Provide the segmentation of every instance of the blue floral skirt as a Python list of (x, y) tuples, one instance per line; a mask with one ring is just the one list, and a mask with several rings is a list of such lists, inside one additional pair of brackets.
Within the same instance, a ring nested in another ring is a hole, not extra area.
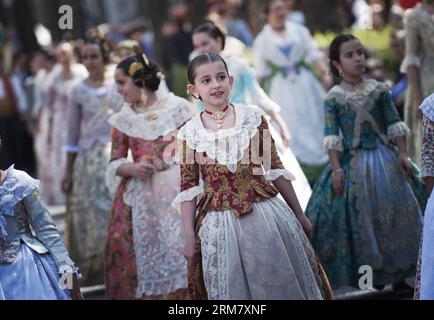
[(0, 264), (0, 300), (70, 300), (71, 298), (68, 290), (60, 288), (60, 276), (58, 272), (58, 268), (53, 258), (50, 254), (39, 254), (28, 247), (25, 243), (21, 243), (19, 252), (14, 262), (7, 264)]
[(381, 144), (375, 149), (360, 149), (344, 155), (341, 159), (341, 165), (345, 173), (345, 182), (343, 195), (339, 197), (334, 195), (332, 180), (332, 170), (330, 165), (324, 170), (314, 187), (312, 196), (305, 213), (314, 226), (312, 242), (333, 288), (344, 286), (359, 287), (359, 281), (364, 274), (365, 266), (371, 267), (373, 271), (372, 283), (380, 285), (392, 283), (415, 275), (422, 227), (422, 214), (426, 201), (426, 194), (419, 178), (419, 169), (414, 165), (414, 177), (408, 178), (401, 168), (396, 153), (391, 149)]

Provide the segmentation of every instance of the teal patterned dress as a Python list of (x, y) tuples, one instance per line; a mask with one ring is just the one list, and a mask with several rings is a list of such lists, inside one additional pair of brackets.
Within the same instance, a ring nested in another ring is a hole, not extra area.
[(401, 121), (386, 86), (374, 80), (367, 80), (362, 90), (354, 92), (347, 91), (338, 85), (330, 90), (325, 101), (326, 122), (324, 143), (326, 150), (334, 149), (340, 151), (340, 163), (345, 175), (344, 191), (342, 196), (336, 196), (333, 191), (332, 168), (328, 165), (313, 188), (313, 194), (305, 212), (313, 225), (313, 245), (318, 254), (333, 287), (350, 286), (359, 287), (359, 279), (363, 276), (359, 272), (361, 266), (371, 266), (373, 270), (373, 285), (379, 285), (392, 283), (415, 275), (422, 224), (422, 214), (426, 201), (426, 195), (419, 177), (419, 169), (413, 164), (413, 176), (408, 178), (400, 165), (397, 149), (392, 143), (396, 138), (407, 135), (409, 131), (405, 124)]

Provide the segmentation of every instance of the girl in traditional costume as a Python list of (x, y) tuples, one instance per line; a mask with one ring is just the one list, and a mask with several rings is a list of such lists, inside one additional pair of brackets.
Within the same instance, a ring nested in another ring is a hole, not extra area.
[(409, 132), (407, 126), (401, 121), (398, 113), (392, 102), (388, 88), (383, 84), (374, 80), (365, 80), (363, 76), (366, 63), (365, 51), (361, 43), (351, 35), (339, 35), (333, 41), (330, 48), (331, 67), (334, 73), (341, 78), (341, 83), (332, 88), (325, 99), (325, 148), (328, 152), (331, 164), (326, 167), (315, 185), (306, 213), (313, 225), (313, 246), (317, 251), (333, 287), (350, 286), (359, 287), (359, 269), (364, 266), (373, 268), (373, 284), (380, 287), (390, 283), (396, 283), (415, 274), (415, 270), (421, 233), (421, 215), (426, 199), (424, 190), (419, 178), (419, 171), (407, 156), (405, 137)]
[(89, 73), (89, 77), (74, 88), (72, 92), (72, 104), (70, 108), (66, 150), (67, 154), (66, 170), (62, 183), (63, 190), (68, 193), (67, 210), (65, 220), (65, 240), (71, 255), (80, 266), (83, 276), (82, 285), (96, 285), (104, 283), (104, 246), (106, 239), (108, 221), (112, 200), (105, 183), (105, 173), (110, 157), (110, 126), (107, 120), (115, 112), (119, 111), (122, 104), (122, 97), (117, 94), (113, 77), (114, 71), (110, 64), (110, 49), (107, 42), (98, 31), (92, 30), (81, 49), (81, 58)]
[[(303, 168), (312, 173), (308, 174), (309, 181), (313, 181), (317, 178), (316, 167), (322, 167), (327, 161), (327, 156), (322, 147), (324, 122), (323, 101), (325, 94), (322, 84), (326, 87), (332, 86), (332, 79), (326, 64), (324, 55), (317, 47), (308, 29), (303, 25), (287, 20), (288, 8), (283, 0), (270, 0), (266, 6), (267, 23), (254, 41), (254, 51), (256, 59), (256, 70), (258, 78), (272, 99), (281, 106), (281, 114), (290, 131), (292, 141), (291, 148)], [(313, 66), (321, 78), (321, 83), (316, 76)]]
[(62, 238), (53, 221), (47, 209), (42, 202), (39, 190), (39, 181), (32, 178), (26, 173), (11, 166), (6, 171), (0, 170), (0, 300), (65, 300), (82, 298), (77, 280), (80, 273), (70, 258), (63, 244)]
[[(110, 117), (109, 122), (112, 126), (112, 142), (111, 161), (107, 171), (106, 182), (111, 191), (116, 193), (110, 217), (106, 247), (106, 290), (108, 299), (182, 299), (187, 297), (187, 264), (182, 255), (181, 219), (178, 211), (170, 206), (178, 193), (179, 177), (179, 166), (166, 161), (164, 152), (170, 148), (178, 129), (192, 117), (196, 110), (195, 106), (186, 100), (170, 93), (159, 97), (156, 93), (161, 82), (162, 76), (157, 66), (139, 53), (124, 60), (118, 66), (115, 72), (115, 78), (119, 92), (123, 97), (125, 102), (120, 112)], [(132, 162), (128, 158), (128, 150), (132, 155)]]
[(87, 77), (87, 69), (82, 65), (74, 62), (74, 49), (70, 43), (60, 43), (56, 49), (56, 54), (59, 65), (48, 84), (46, 91), (47, 95), (46, 106), (41, 110), (42, 114), (41, 118), (48, 117), (48, 129), (46, 139), (43, 143), (45, 151), (43, 159), (39, 164), (39, 171), (44, 202), (49, 205), (62, 205), (66, 203), (65, 195), (62, 191), (61, 186), (61, 182), (65, 168), (66, 160), (66, 153), (63, 151), (66, 144), (67, 135), (68, 117), (71, 106), (72, 98), (71, 93), (73, 88)]
[[(233, 78), (229, 76), (225, 61), (218, 55), (211, 53), (201, 53), (191, 61), (188, 68), (189, 92), (205, 104), (205, 111), (193, 117), (178, 133), (181, 170), (181, 192), (175, 200), (174, 205), (180, 205), (183, 220), (184, 242), (184, 253), (189, 263), (189, 283), (190, 293), (194, 299), (320, 299), (333, 296), (307, 236), (311, 231), (311, 224), (304, 215), (291, 184), (292, 174), (283, 167), (278, 155), (263, 112), (259, 109), (229, 102)], [(276, 197), (280, 191), (285, 201)]]
[[(198, 26), (193, 32), (192, 40), (196, 51), (201, 52), (209, 52), (222, 55), (227, 64), (230, 75), (234, 77), (234, 85), (231, 94), (231, 101), (243, 105), (250, 103), (259, 106), (269, 117), (271, 121), (279, 130), (281, 135), (270, 125), (270, 130), (276, 143), (276, 147), (285, 167), (290, 169), (295, 177), (294, 188), (303, 211), (306, 207), (311, 194), (311, 188), (308, 181), (289, 146), (290, 141), (290, 137), (288, 129), (284, 121), (280, 115), (280, 106), (270, 99), (257, 82), (254, 71), (242, 57), (234, 54), (224, 54), (226, 36), (214, 23), (207, 22)], [(202, 109), (204, 104), (201, 104)]]

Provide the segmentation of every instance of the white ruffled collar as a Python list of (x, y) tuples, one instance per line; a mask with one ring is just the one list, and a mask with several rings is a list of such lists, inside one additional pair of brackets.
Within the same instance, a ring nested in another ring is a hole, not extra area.
[(426, 98), (423, 102), (419, 108), (423, 112), (424, 116), (428, 118), (429, 120), (434, 121), (434, 94), (432, 94), (432, 95)]
[(239, 161), (243, 158), (244, 152), (250, 143), (250, 139), (256, 135), (258, 128), (262, 121), (263, 112), (257, 108), (238, 104), (232, 103), (235, 107), (235, 124), (232, 128), (220, 129), (216, 131), (212, 131), (204, 127), (201, 118), (201, 114), (198, 114), (189, 121), (186, 125), (182, 127), (178, 135), (179, 139), (185, 140), (189, 147), (199, 153), (206, 152), (207, 156), (218, 161), (219, 164), (226, 165), (231, 172), (235, 172)]
[(122, 107), (121, 111), (111, 116), (108, 121), (114, 128), (131, 137), (140, 138), (147, 140), (153, 140), (166, 135), (172, 132), (181, 126), (193, 116), (197, 112), (197, 108), (192, 104), (186, 100), (176, 96), (172, 93), (164, 97), (158, 99), (146, 112), (140, 113), (136, 113), (130, 103), (124, 103)]
[(353, 91), (344, 89), (342, 86), (338, 85), (334, 86), (330, 91), (330, 93), (338, 93), (343, 95), (348, 98), (351, 98), (357, 96), (361, 94), (363, 95), (367, 95), (371, 92), (376, 89), (379, 83), (376, 80), (372, 79), (367, 79), (363, 88), (359, 90), (355, 90)]

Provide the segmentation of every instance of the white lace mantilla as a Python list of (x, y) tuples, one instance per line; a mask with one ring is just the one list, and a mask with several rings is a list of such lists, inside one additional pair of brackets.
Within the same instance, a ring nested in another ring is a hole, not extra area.
[(108, 122), (119, 131), (131, 137), (140, 138), (147, 140), (154, 140), (159, 137), (164, 136), (174, 131), (186, 122), (197, 112), (195, 106), (186, 100), (178, 97), (172, 94), (170, 94), (162, 98), (158, 99), (156, 103), (147, 111), (143, 113), (136, 113), (132, 108), (131, 104), (125, 103), (120, 111), (109, 118)]
[(423, 112), (424, 116), (428, 118), (429, 120), (434, 121), (434, 94), (432, 94), (432, 95), (426, 98), (423, 102), (419, 108)]
[(251, 138), (255, 136), (262, 121), (263, 112), (256, 108), (235, 104), (236, 123), (234, 127), (227, 129), (222, 129), (215, 131), (210, 131), (204, 127), (199, 113), (181, 129), (178, 135), (179, 139), (185, 140), (189, 147), (199, 153), (206, 152), (207, 156), (218, 161), (219, 164), (227, 166), (231, 172), (237, 171), (237, 163), (243, 158), (245, 149), (249, 147)]
[(396, 138), (403, 137), (410, 135), (410, 130), (406, 124), (403, 122), (401, 121), (388, 126), (387, 131), (387, 135), (390, 140), (394, 141)]

